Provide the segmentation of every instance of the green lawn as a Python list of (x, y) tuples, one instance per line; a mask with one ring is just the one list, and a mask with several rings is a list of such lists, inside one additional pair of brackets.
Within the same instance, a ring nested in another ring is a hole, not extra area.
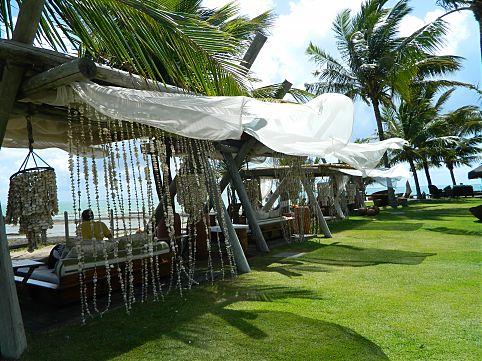
[[(481, 360), (481, 256), (482, 224), (469, 214), (467, 207), (480, 204), (480, 200), (453, 200), (449, 201), (430, 201), (395, 210), (387, 208), (374, 218), (353, 217), (346, 221), (331, 224), (334, 235), (333, 239), (322, 239), (272, 250), (271, 255), (249, 259), (253, 272), (236, 279), (197, 287), (180, 298), (174, 291), (164, 302), (137, 305), (129, 317), (122, 309), (112, 311), (102, 319), (89, 322), (86, 326), (67, 327), (44, 334), (29, 335), (29, 349), (22, 360), (73, 360), (92, 361), (117, 360), (361, 360), (433, 360), (468, 361)], [(288, 249), (307, 253), (299, 258), (280, 258), (275, 255)]]

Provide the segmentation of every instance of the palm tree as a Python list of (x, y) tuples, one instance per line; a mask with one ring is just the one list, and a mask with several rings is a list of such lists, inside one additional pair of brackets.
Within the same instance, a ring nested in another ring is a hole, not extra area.
[(443, 118), (445, 125), (438, 133), (446, 136), (449, 141), (443, 149), (440, 155), (441, 158), (450, 172), (453, 185), (456, 185), (455, 175), (453, 171), (455, 167), (463, 165), (469, 166), (482, 158), (482, 113), (478, 107), (472, 106), (465, 106), (446, 114)]
[[(317, 94), (325, 92), (338, 92), (343, 93), (355, 99), (361, 99), (373, 107), (379, 139), (385, 139), (383, 121), (380, 110), (381, 104), (391, 105), (394, 91), (407, 97), (410, 82), (418, 70), (418, 62), (428, 58), (434, 65), (454, 61), (456, 57), (437, 57), (429, 55), (442, 43), (446, 29), (445, 22), (438, 20), (423, 27), (408, 37), (399, 37), (398, 28), (402, 19), (411, 12), (407, 0), (400, 0), (391, 8), (384, 8), (389, 0), (368, 0), (362, 4), (359, 14), (352, 15), (348, 8), (338, 14), (333, 24), (338, 47), (343, 63), (310, 42), (306, 52), (320, 68), (313, 74), (319, 78), (318, 82), (306, 85), (307, 90)], [(395, 202), (392, 187), (388, 188), (392, 206)], [(383, 159), (385, 167), (390, 166), (386, 154)], [(432, 71), (438, 75), (437, 67), (433, 66)]]
[(432, 93), (425, 91), (428, 89), (419, 89), (419, 93), (413, 96), (408, 100), (402, 100), (399, 106), (394, 108), (386, 106), (383, 110), (384, 119), (387, 125), (387, 135), (394, 137), (400, 137), (408, 140), (409, 144), (405, 145), (399, 150), (395, 150), (391, 152), (391, 160), (392, 164), (403, 162), (408, 162), (414, 178), (416, 188), (417, 198), (421, 199), (421, 191), (418, 177), (416, 164), (424, 160), (427, 152), (431, 147), (431, 143), (434, 143), (433, 135), (434, 128), (438, 128), (440, 120), (437, 117), (438, 106), (432, 106)]
[[(173, 0), (169, 1), (157, 0), (93, 0), (89, 1), (63, 0), (46, 0), (39, 30), (37, 34), (37, 41), (57, 50), (66, 51), (72, 46), (80, 55), (90, 54), (96, 61), (116, 66), (135, 73), (198, 92), (210, 95), (233, 95), (246, 94), (249, 90), (245, 69), (240, 63), (240, 58), (255, 31), (263, 30), (271, 24), (272, 16), (269, 11), (251, 20), (239, 16), (237, 7), (231, 3), (218, 9), (213, 10), (202, 8), (200, 0)], [(23, 1), (0, 0), (0, 21), (6, 30), (1, 36), (10, 39), (13, 31), (14, 10)]]
[(479, 33), (480, 45), (481, 57), (482, 55), (482, 0), (437, 0), (437, 4), (445, 8), (448, 12), (441, 17), (443, 17), (454, 12), (459, 11), (468, 10), (473, 12), (475, 18), (479, 25)]

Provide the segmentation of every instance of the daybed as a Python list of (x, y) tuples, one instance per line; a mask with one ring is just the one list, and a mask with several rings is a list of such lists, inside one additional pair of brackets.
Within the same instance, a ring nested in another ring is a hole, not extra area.
[(454, 197), (458, 197), (462, 196), (467, 197), (473, 197), (474, 193), (473, 188), (471, 185), (454, 185), (452, 191), (452, 196)]
[[(57, 263), (54, 269), (48, 269), (47, 265), (37, 268), (26, 283), (22, 284), (23, 277), (29, 270), (20, 268), (16, 273), (15, 279), (18, 286), (27, 288), (32, 297), (59, 305), (75, 302), (79, 300), (80, 291), (79, 262), (76, 247), (71, 247)], [(150, 264), (152, 258), (153, 266), (158, 268), (160, 277), (169, 274), (171, 267), (171, 256), (170, 249), (167, 243), (163, 241), (153, 242), (152, 257), (146, 244), (145, 234), (131, 235), (132, 251), (131, 257), (133, 268), (134, 284), (140, 284), (142, 280), (142, 268), (144, 261)], [(102, 246), (97, 241), (97, 256), (94, 258), (94, 249), (91, 241), (82, 241), (82, 247), (84, 255), (84, 278), (83, 282), (87, 285), (87, 292), (91, 295), (94, 274), (96, 274), (97, 281), (96, 294), (107, 293), (109, 286), (107, 280), (106, 262)], [(127, 238), (122, 236), (119, 241), (117, 254), (114, 254), (114, 242), (106, 241), (105, 251), (106, 250), (112, 290), (116, 290), (120, 288), (118, 273), (119, 269), (124, 273), (128, 255), (126, 250)]]

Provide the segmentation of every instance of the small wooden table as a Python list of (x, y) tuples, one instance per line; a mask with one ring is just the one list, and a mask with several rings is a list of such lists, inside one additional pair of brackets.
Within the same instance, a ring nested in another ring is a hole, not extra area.
[[(44, 265), (44, 263), (38, 261), (26, 259), (23, 259), (19, 260), (12, 260), (12, 267), (15, 275), (19, 276), (23, 276), (22, 284), (23, 283), (24, 285), (28, 281), (35, 269), (43, 265)], [(23, 274), (20, 275), (17, 273), (19, 268), (28, 268), (28, 272), (25, 274), (21, 273)]]

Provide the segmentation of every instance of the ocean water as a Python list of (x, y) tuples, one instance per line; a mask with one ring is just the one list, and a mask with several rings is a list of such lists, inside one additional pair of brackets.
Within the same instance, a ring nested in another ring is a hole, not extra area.
[[(371, 186), (371, 185), (366, 187), (366, 194), (368, 195), (378, 191), (386, 190), (386, 187), (380, 186)], [(482, 191), (482, 183), (478, 183), (480, 184), (468, 184), (472, 186), (474, 191)], [(405, 185), (399, 186), (397, 184), (397, 187), (395, 187), (395, 193), (404, 193), (405, 191)], [(429, 186), (423, 185), (421, 187), (420, 185), (421, 192), (425, 192), (426, 194), (430, 194), (428, 187)], [(412, 196), (416, 196), (416, 189), (414, 184), (410, 184), (412, 191)], [(446, 185), (435, 185), (440, 189), (444, 190), (443, 189), (448, 186), (453, 186), (448, 184)]]

